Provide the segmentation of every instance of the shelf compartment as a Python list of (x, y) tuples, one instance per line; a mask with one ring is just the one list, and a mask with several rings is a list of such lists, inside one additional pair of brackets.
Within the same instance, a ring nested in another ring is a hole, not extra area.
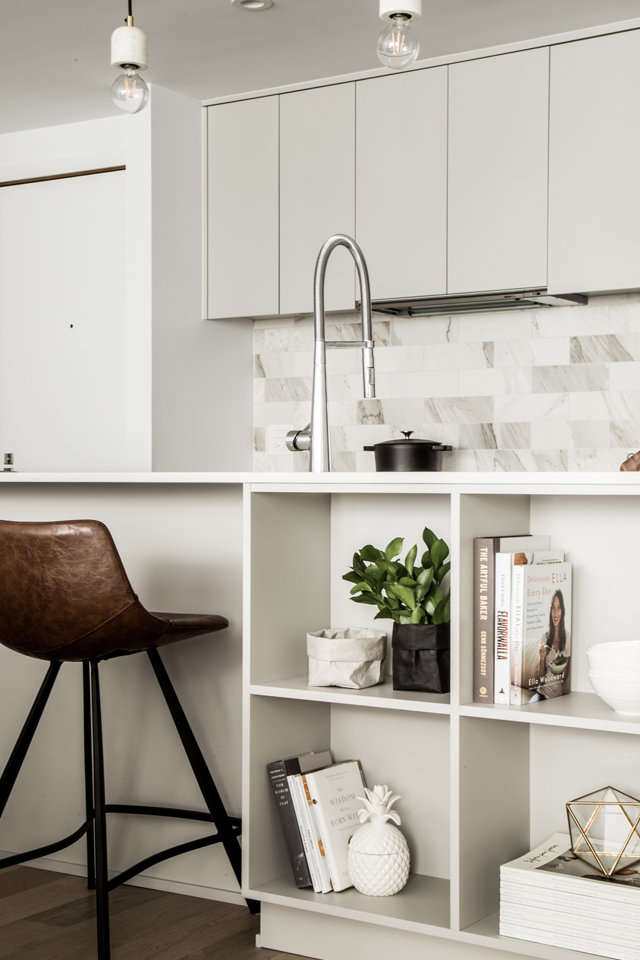
[(390, 679), (381, 684), (360, 690), (335, 687), (309, 687), (307, 674), (299, 676), (284, 678), (250, 686), (250, 693), (256, 695), (301, 700), (427, 713), (450, 714), (450, 698), (448, 694), (432, 694), (409, 691), (394, 691)]
[(565, 696), (522, 706), (502, 706), (474, 703), (467, 703), (460, 707), (460, 716), (515, 722), (618, 733), (640, 734), (640, 718), (626, 717), (616, 713), (594, 693), (573, 692)]
[(339, 893), (315, 894), (311, 889), (298, 889), (293, 886), (290, 876), (279, 877), (248, 891), (247, 896), (279, 905), (329, 914), (333, 916), (423, 933), (441, 933), (443, 927), (449, 930), (450, 902), (450, 885), (448, 880), (411, 873), (407, 886), (398, 894), (388, 897), (368, 897), (351, 888)]

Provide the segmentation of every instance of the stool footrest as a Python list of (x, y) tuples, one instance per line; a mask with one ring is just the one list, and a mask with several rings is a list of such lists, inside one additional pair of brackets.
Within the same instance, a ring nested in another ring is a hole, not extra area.
[[(184, 819), (214, 823), (213, 816), (208, 812), (187, 810), (180, 808), (134, 804), (105, 804), (105, 813), (133, 814)], [(228, 817), (233, 828), (238, 830), (241, 826), (241, 819), (236, 817)]]
[(148, 867), (153, 866), (162, 861), (203, 847), (212, 845), (222, 841), (221, 835), (217, 834), (168, 848), (137, 863), (109, 880), (107, 886), (109, 892), (138, 874)]
[(92, 820), (87, 820), (77, 831), (62, 840), (12, 856), (0, 859), (0, 869), (13, 866), (57, 852), (71, 845), (76, 842), (87, 833), (92, 824)]

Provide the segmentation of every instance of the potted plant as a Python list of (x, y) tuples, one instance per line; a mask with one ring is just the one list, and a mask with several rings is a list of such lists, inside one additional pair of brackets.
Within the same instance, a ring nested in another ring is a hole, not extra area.
[(351, 598), (354, 602), (375, 605), (378, 609), (375, 619), (390, 619), (394, 621), (392, 637), (394, 689), (444, 693), (449, 692), (450, 634), (450, 597), (442, 590), (442, 582), (450, 570), (449, 547), (431, 529), (424, 528), (423, 539), (426, 549), (417, 565), (418, 546), (414, 545), (407, 553), (403, 563), (400, 559), (404, 538), (393, 539), (383, 551), (369, 544), (354, 554), (352, 568), (342, 578), (352, 583)]

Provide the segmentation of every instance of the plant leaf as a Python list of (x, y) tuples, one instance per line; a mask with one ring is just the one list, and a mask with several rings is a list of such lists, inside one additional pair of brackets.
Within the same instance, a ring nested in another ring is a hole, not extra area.
[(438, 575), (440, 583), (442, 580), (450, 570), (451, 566), (451, 562), (446, 562), (438, 571)]
[(369, 544), (364, 546), (360, 552), (360, 556), (362, 560), (367, 561), (374, 562), (378, 559), (383, 558), (383, 553), (378, 549)]
[(397, 618), (396, 622), (400, 623), (401, 624), (408, 624), (412, 621), (410, 621), (410, 617), (403, 615), (398, 618)]
[(367, 573), (369, 580), (379, 586), (385, 578), (385, 571), (380, 568), (375, 564), (371, 564), (367, 569)]
[(385, 606), (386, 607), (380, 607), (379, 611), (374, 618), (374, 620), (381, 619), (392, 619), (392, 612), (389, 608)]
[(410, 577), (401, 577), (397, 582), (405, 586), (412, 587), (416, 587), (417, 582)]
[(446, 559), (449, 553), (449, 549), (446, 543), (438, 538), (430, 548), (430, 552), (433, 563), (436, 569), (440, 567)]
[(410, 577), (413, 576), (414, 567), (415, 561), (417, 554), (417, 545), (414, 545), (407, 554), (405, 561), (405, 566)]
[(416, 607), (416, 603), (415, 594), (413, 589), (396, 583), (390, 584), (390, 591), (392, 592), (404, 603), (412, 610)]
[(424, 569), (429, 568), (434, 566), (434, 564), (429, 551), (426, 551), (422, 556), (421, 560), (421, 564)]
[(430, 586), (432, 580), (435, 572), (433, 566), (428, 566), (422, 570), (419, 574), (417, 578), (417, 583), (421, 585), (426, 584), (424, 585)]
[(436, 535), (427, 527), (425, 527), (423, 533), (423, 540), (430, 551), (437, 539)]
[(378, 601), (372, 593), (363, 593), (357, 596), (353, 596), (351, 599), (355, 602), (359, 603), (363, 603), (373, 605), (378, 605)]
[(424, 610), (420, 607), (417, 606), (412, 612), (410, 619), (410, 623), (414, 624), (418, 624), (423, 622), (425, 615)]
[(427, 612), (432, 616), (438, 604), (444, 599), (444, 595), (438, 586), (434, 583), (433, 583), (427, 597), (424, 605)]
[(448, 598), (444, 598), (436, 607), (433, 614), (433, 624), (439, 624), (448, 623), (450, 620), (450, 610)]
[(360, 574), (365, 570), (365, 566), (361, 558), (359, 553), (355, 553), (353, 557), (352, 566), (355, 572)]
[(404, 539), (402, 538), (394, 538), (387, 546), (384, 552), (385, 558), (390, 561), (400, 553), (403, 545)]
[(356, 583), (360, 581), (361, 577), (355, 570), (352, 570), (342, 576), (342, 579), (349, 582)]

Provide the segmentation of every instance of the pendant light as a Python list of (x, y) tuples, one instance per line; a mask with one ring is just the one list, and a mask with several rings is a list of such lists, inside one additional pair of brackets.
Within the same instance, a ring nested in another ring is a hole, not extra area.
[(111, 38), (111, 65), (124, 71), (114, 82), (111, 89), (111, 96), (116, 106), (128, 113), (136, 113), (144, 108), (149, 98), (148, 86), (137, 72), (148, 68), (148, 42), (146, 34), (134, 25), (132, 10), (132, 0), (128, 0), (128, 15), (125, 20), (126, 25), (115, 29)]
[(380, 0), (379, 14), (381, 19), (390, 22), (379, 38), (377, 46), (377, 53), (380, 60), (384, 65), (392, 69), (399, 70), (408, 66), (416, 60), (420, 49), (419, 42), (411, 27), (411, 23), (421, 17), (422, 9), (422, 0), (400, 0), (401, 5), (395, 0)]

